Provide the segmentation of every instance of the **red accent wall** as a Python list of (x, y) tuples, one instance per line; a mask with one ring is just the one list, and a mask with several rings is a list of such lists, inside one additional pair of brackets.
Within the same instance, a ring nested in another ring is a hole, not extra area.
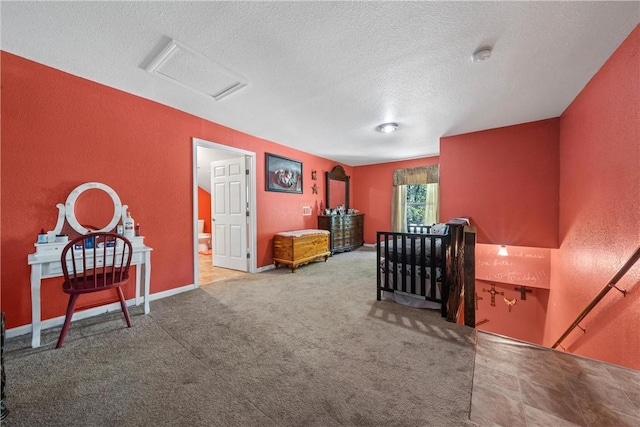
[[(545, 318), (548, 302), (549, 293), (548, 289), (530, 288), (531, 293), (527, 293), (526, 300), (522, 300), (520, 291), (515, 289), (520, 286), (498, 282), (491, 282), (476, 280), (476, 291), (479, 298), (477, 305), (476, 318), (477, 329), (510, 337), (535, 344), (542, 345), (544, 332)], [(491, 296), (489, 292), (493, 283), (495, 291), (499, 293), (495, 295), (495, 305), (491, 306)], [(510, 310), (505, 298), (511, 302), (515, 301)]]
[(211, 210), (211, 194), (202, 188), (198, 186), (198, 219), (204, 220), (204, 233), (211, 233), (211, 221), (212, 217)]
[[(269, 150), (264, 151), (301, 161), (303, 165), (303, 195), (278, 192), (269, 192), (265, 190), (265, 176), (264, 172), (265, 160), (265, 154), (257, 155), (258, 171), (258, 265), (267, 265), (272, 263), (272, 247), (273, 235), (282, 231), (289, 230), (317, 228), (318, 224), (317, 218), (321, 200), (324, 206), (325, 192), (325, 172), (330, 171), (336, 165), (335, 161), (320, 158), (288, 147), (278, 146), (277, 151)], [(302, 206), (311, 206), (313, 215), (307, 216), (302, 216)], [(347, 175), (351, 175), (353, 170), (351, 166), (342, 165)], [(311, 177), (312, 170), (316, 170), (318, 179), (314, 182)], [(316, 194), (311, 190), (315, 183), (318, 189)]]
[(365, 243), (372, 244), (376, 243), (376, 231), (391, 231), (391, 205), (393, 185), (393, 172), (398, 169), (426, 166), (438, 164), (438, 157), (426, 157), (417, 159), (354, 167), (352, 179), (352, 196), (353, 202), (350, 207), (365, 213), (364, 239)]
[[(79, 184), (90, 181), (103, 182), (114, 189), (140, 224), (146, 243), (153, 248), (151, 287), (152, 293), (193, 284), (193, 226), (192, 137), (255, 152), (257, 167), (257, 263), (259, 267), (272, 263), (272, 236), (279, 231), (317, 227), (316, 210), (324, 196), (324, 182), (318, 179), (319, 193), (312, 194), (311, 170), (317, 170), (319, 176), (333, 167), (335, 162), (242, 133), (151, 101), (68, 74), (3, 51), (1, 55), (2, 68), (1, 129), (2, 148), (0, 189), (2, 194), (1, 241), (1, 297), (8, 328), (29, 324), (31, 320), (31, 299), (27, 255), (33, 252), (37, 234), (41, 228), (53, 229), (57, 216), (56, 204), (65, 201), (69, 193)], [(266, 192), (264, 179), (265, 151), (303, 161), (303, 194)], [(43, 320), (64, 314), (67, 298), (62, 292), (59, 279), (48, 279), (42, 286)], [(302, 206), (314, 206), (314, 215), (302, 217)], [(85, 305), (89, 300), (81, 297), (78, 305)], [(345, 167), (347, 174), (353, 173), (351, 167)], [(132, 289), (126, 289), (127, 295), (131, 296)]]
[[(545, 338), (546, 344), (552, 345), (630, 256), (640, 242), (640, 27), (637, 26), (560, 117), (560, 216), (559, 221), (560, 249), (552, 268), (556, 270), (553, 276)], [(617, 286), (630, 292), (624, 297), (613, 289), (582, 323), (586, 333), (576, 329), (563, 344), (571, 352), (640, 370), (640, 263), (636, 265)]]
[(460, 135), (441, 138), (440, 169), (440, 218), (470, 217), (472, 225), (477, 227), (477, 239), (479, 243), (558, 248), (558, 234), (559, 120), (557, 118)]
[(499, 282), (532, 288), (550, 289), (551, 263), (551, 250), (544, 248), (516, 247), (507, 247), (509, 253), (505, 256), (498, 255), (499, 245), (477, 244), (475, 252), (475, 267), (476, 279), (488, 282)]
[[(476, 292), (479, 299), (477, 304), (476, 319), (479, 329), (542, 345), (545, 328), (546, 312), (548, 302), (551, 272), (551, 253), (555, 249), (508, 246), (508, 256), (497, 256), (499, 245), (476, 244)], [(499, 293), (495, 295), (495, 305), (491, 306), (491, 294), (492, 284)], [(523, 286), (526, 292), (523, 300), (521, 291)], [(513, 303), (510, 308), (505, 299)]]

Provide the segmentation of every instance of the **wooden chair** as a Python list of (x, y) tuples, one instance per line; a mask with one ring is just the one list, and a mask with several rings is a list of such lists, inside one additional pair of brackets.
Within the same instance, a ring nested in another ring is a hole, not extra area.
[(64, 323), (56, 348), (61, 347), (67, 333), (74, 311), (78, 295), (108, 290), (116, 287), (122, 309), (128, 327), (131, 327), (131, 321), (122, 289), (122, 286), (128, 283), (132, 252), (131, 242), (125, 237), (113, 233), (93, 232), (73, 239), (62, 249), (61, 260), (64, 278), (63, 291), (70, 295), (68, 306)]

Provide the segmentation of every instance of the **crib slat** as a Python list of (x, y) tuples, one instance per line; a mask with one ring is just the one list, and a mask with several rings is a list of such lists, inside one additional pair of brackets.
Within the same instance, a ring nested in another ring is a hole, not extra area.
[[(447, 249), (447, 236), (411, 233), (377, 232), (377, 261), (378, 267), (377, 278), (378, 296), (381, 300), (381, 290), (392, 292), (399, 291), (424, 298), (426, 300), (442, 303), (442, 295), (438, 296), (438, 269), (441, 269), (440, 276), (443, 280), (446, 276), (445, 269)], [(427, 274), (419, 274), (418, 271), (431, 273), (427, 283)]]

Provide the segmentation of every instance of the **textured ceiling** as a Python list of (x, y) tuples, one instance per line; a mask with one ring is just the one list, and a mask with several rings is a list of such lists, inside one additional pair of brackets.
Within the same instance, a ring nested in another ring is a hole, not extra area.
[[(559, 116), (640, 20), (640, 2), (13, 2), (1, 1), (1, 49), (20, 56), (155, 101), (238, 130), (349, 165), (370, 164), (439, 154), (439, 137)], [(144, 70), (171, 39), (243, 77), (249, 85), (219, 101)], [(490, 61), (472, 63), (471, 54), (483, 45), (494, 48)], [(385, 121), (399, 122), (400, 130), (391, 134), (376, 133), (374, 127)]]

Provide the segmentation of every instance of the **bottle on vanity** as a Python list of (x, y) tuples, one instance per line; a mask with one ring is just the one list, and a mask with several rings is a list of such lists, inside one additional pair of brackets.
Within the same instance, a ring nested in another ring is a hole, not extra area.
[(134, 238), (135, 234), (134, 226), (135, 222), (131, 216), (130, 212), (127, 212), (126, 217), (124, 221), (124, 236), (128, 239)]
[(48, 243), (48, 236), (43, 227), (38, 235), (37, 239), (37, 243), (39, 244)]

